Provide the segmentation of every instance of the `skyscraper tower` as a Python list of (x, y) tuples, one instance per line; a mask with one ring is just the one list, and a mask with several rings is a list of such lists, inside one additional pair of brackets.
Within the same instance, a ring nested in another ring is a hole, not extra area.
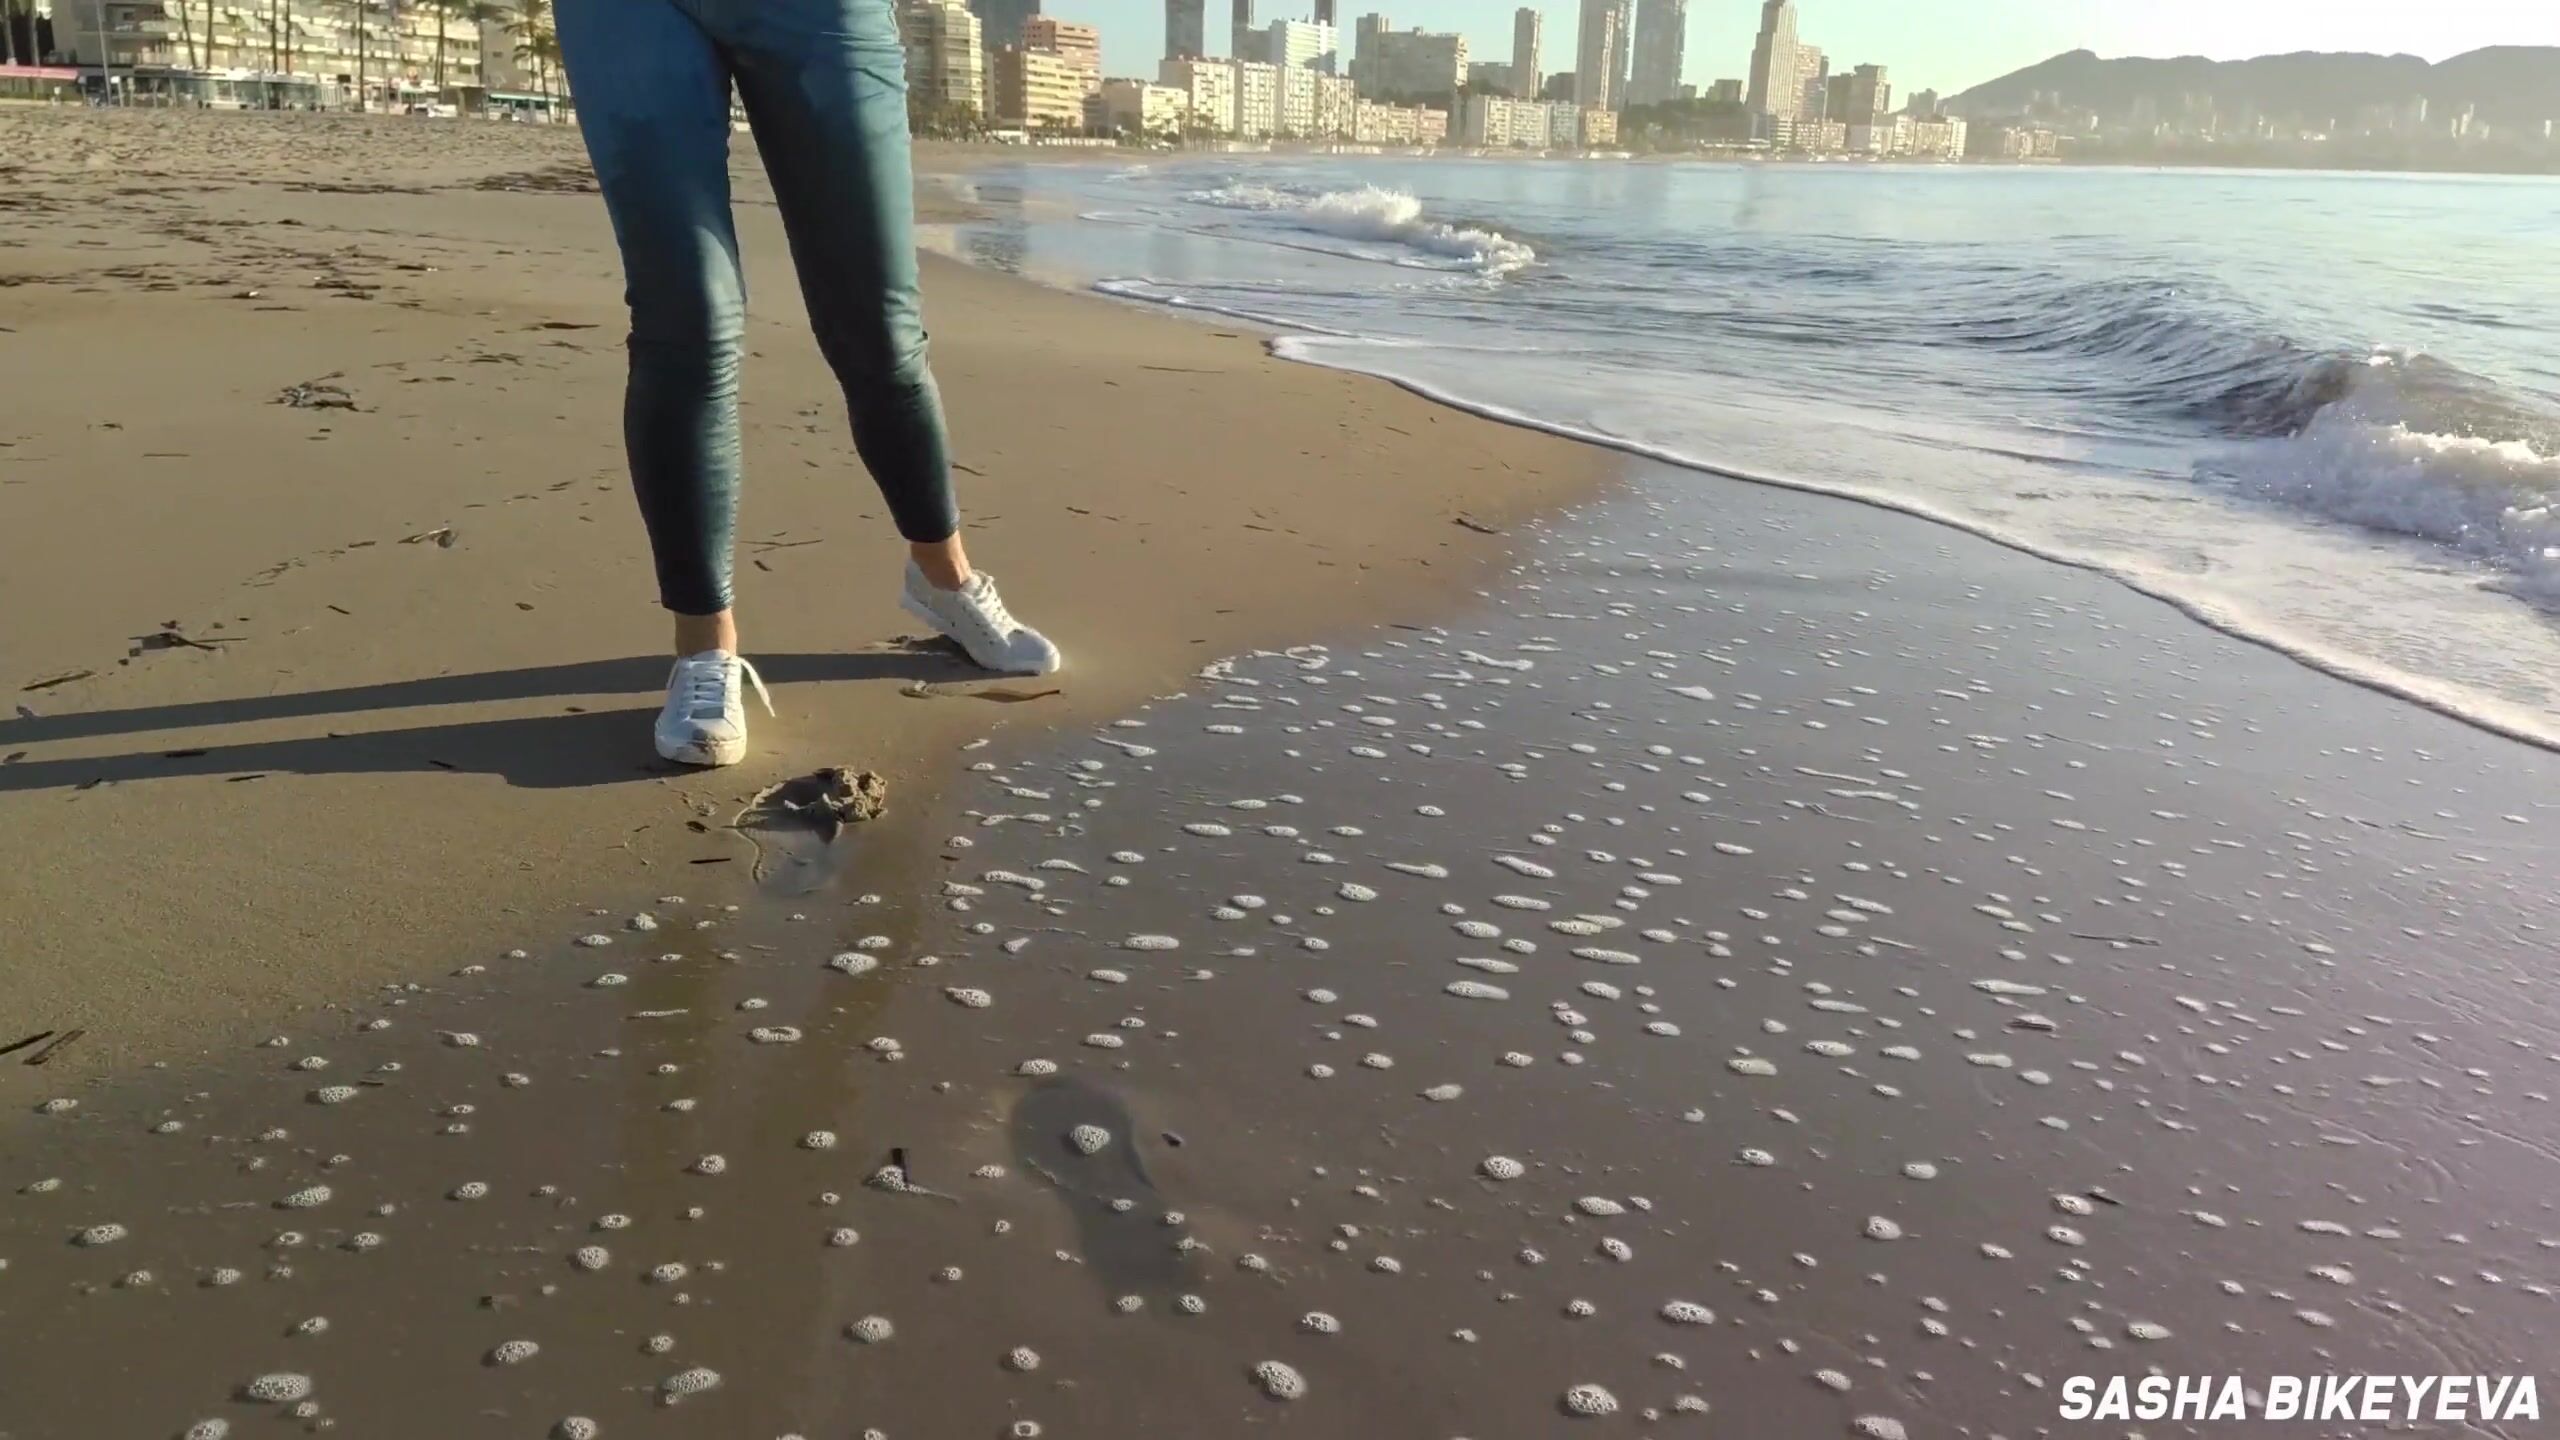
[(1007, 46), (1020, 46), (1025, 21), (1041, 13), (1041, 0), (969, 0), (969, 8), (981, 19), (983, 51), (991, 55)]
[(1253, 0), (1232, 0), (1232, 51), (1242, 59), (1248, 44), (1245, 37), (1255, 29)]
[(1623, 88), (1630, 36), (1629, 15), (1633, 0), (1583, 0), (1577, 44), (1576, 103), (1586, 109), (1618, 110), (1624, 104)]
[(1328, 26), (1336, 25), (1337, 13), (1336, 0), (1315, 0), (1314, 17), (1316, 23)]
[(1166, 0), (1166, 37), (1165, 58), (1173, 60), (1204, 58), (1207, 53), (1205, 46), (1205, 0)]
[(1540, 72), (1543, 13), (1526, 5), (1515, 12), (1512, 70), (1513, 91), (1515, 98), (1534, 99), (1538, 95), (1543, 77)]
[(1634, 29), (1632, 70), (1626, 86), (1625, 103), (1630, 106), (1662, 104), (1677, 99), (1683, 71), (1688, 0), (1640, 0)]
[(1766, 0), (1749, 73), (1747, 107), (1755, 112), (1792, 119), (1800, 113), (1801, 99), (1797, 50), (1797, 17), (1793, 0)]

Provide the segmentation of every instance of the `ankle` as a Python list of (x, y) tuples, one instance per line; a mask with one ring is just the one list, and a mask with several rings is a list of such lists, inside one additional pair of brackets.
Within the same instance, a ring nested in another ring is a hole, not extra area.
[(673, 646), (678, 658), (716, 650), (734, 655), (738, 653), (738, 637), (733, 611), (725, 610), (709, 615), (674, 614)]
[(966, 589), (974, 578), (974, 573), (959, 539), (956, 535), (948, 540), (930, 543), (910, 543), (911, 556), (918, 570), (930, 585), (939, 590), (953, 592)]

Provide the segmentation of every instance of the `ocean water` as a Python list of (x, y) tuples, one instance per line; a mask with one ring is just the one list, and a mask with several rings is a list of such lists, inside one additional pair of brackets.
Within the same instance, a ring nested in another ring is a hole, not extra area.
[(2525, 737), (2560, 741), (2560, 314), (2560, 183), (2537, 179), (2054, 169), (1716, 165), (1353, 157), (1207, 157), (1128, 166), (1027, 165), (977, 174), (971, 186), (994, 218), (948, 237), (963, 258), (1135, 300), (1274, 326), (1288, 357), (1385, 376), (1458, 406), (1608, 442), (1698, 472), (1825, 490), (1916, 512), (2067, 562), (2101, 569), (2204, 620), (2349, 677)]

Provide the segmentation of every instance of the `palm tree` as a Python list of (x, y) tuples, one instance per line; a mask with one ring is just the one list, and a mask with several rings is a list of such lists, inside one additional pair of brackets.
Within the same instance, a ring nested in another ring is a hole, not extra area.
[(518, 58), (533, 63), (545, 101), (552, 101), (551, 75), (560, 53), (550, 0), (517, 0), (515, 20), (510, 27)]

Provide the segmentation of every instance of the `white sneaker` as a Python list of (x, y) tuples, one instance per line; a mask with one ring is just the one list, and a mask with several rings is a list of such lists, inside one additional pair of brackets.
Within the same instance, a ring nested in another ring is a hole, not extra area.
[(710, 650), (677, 659), (669, 677), (666, 700), (655, 726), (656, 750), (663, 759), (684, 764), (713, 767), (734, 765), (744, 758), (746, 747), (745, 713), (740, 678), (751, 684), (770, 715), (774, 713), (770, 697), (754, 668), (738, 656), (719, 650)]
[(1006, 674), (1043, 675), (1057, 671), (1063, 662), (1059, 649), (1044, 636), (1011, 618), (990, 575), (979, 571), (962, 591), (946, 591), (933, 586), (912, 562), (907, 569), (902, 607), (960, 646), (975, 663), (988, 670)]

